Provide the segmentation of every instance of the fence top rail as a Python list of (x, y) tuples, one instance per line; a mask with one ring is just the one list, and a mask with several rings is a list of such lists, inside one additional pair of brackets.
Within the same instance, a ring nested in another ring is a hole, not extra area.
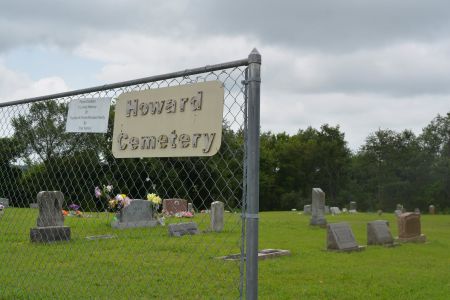
[(24, 99), (5, 102), (0, 103), (0, 108), (9, 106), (29, 103), (54, 99), (73, 96), (81, 94), (93, 93), (96, 92), (135, 85), (152, 82), (174, 78), (210, 72), (242, 66), (247, 66), (249, 63), (248, 57), (244, 59), (237, 60), (219, 64), (209, 65), (202, 67), (158, 75), (131, 80), (98, 86), (53, 94)]

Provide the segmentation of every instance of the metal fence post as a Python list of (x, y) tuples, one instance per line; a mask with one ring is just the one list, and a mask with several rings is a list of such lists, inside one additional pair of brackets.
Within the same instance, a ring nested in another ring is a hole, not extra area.
[(259, 185), (259, 157), (260, 111), (260, 88), (261, 80), (260, 76), (261, 56), (257, 50), (253, 49), (248, 58), (249, 62), (248, 71), (249, 69), (248, 84), (248, 120), (247, 157), (248, 161), (247, 184), (247, 202), (246, 225), (246, 299), (257, 299), (258, 295), (258, 239)]

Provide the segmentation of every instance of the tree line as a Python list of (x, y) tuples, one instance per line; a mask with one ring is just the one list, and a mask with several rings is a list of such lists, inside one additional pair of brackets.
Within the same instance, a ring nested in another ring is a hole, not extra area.
[[(112, 127), (114, 115), (114, 105), (110, 111), (108, 132), (104, 134), (65, 133), (67, 104), (54, 101), (31, 103), (25, 113), (15, 116), (11, 120), (12, 133), (0, 139), (0, 196), (9, 198), (14, 206), (26, 206), (35, 201), (36, 194), (42, 190), (64, 190), (66, 197), (83, 205), (85, 209), (103, 210), (106, 206), (93, 196), (94, 187), (103, 184), (113, 184), (117, 192), (124, 193), (136, 198), (143, 197), (148, 192), (156, 192), (163, 198), (184, 198), (192, 201), (197, 209), (207, 208), (212, 201), (224, 201), (229, 209), (242, 206), (243, 151), (244, 135), (243, 130), (233, 131), (224, 123), (222, 143), (219, 153), (210, 158), (171, 158), (115, 159), (111, 152)], [(418, 208), (424, 212), (431, 203), (441, 212), (450, 212), (450, 113), (444, 116), (437, 115), (418, 136), (408, 129), (398, 132), (387, 129), (379, 129), (368, 136), (362, 146), (355, 152), (351, 151), (339, 126), (322, 125), (319, 129), (309, 127), (294, 134), (263, 132), (260, 138), (260, 210), (279, 210), (302, 209), (305, 204), (311, 204), (311, 188), (320, 187), (325, 192), (327, 205), (345, 207), (352, 201), (357, 201), (359, 211), (393, 211), (398, 202), (410, 210)]]

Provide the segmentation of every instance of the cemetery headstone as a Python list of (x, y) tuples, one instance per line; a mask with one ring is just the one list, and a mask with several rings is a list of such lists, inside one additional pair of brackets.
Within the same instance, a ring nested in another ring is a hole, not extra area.
[(325, 214), (330, 214), (330, 207), (329, 206), (325, 206)]
[(224, 225), (224, 203), (219, 201), (216, 201), (211, 203), (211, 212), (210, 216), (211, 220), (211, 229), (216, 232), (220, 232), (223, 231)]
[(429, 208), (429, 214), (430, 214), (434, 215), (435, 213), (435, 206), (434, 205), (430, 205)]
[(400, 242), (411, 242), (422, 243), (426, 241), (426, 236), (421, 233), (421, 229), (420, 214), (414, 213), (404, 213), (399, 215), (397, 219), (398, 229), (398, 235), (399, 233), (398, 240)]
[(38, 209), (39, 208), (38, 203), (30, 203), (30, 208), (34, 209)]
[(121, 209), (117, 216), (117, 220), (115, 220), (110, 224), (114, 228), (122, 229), (127, 228), (148, 227), (152, 227), (156, 226), (158, 222), (153, 217), (152, 206), (150, 201), (138, 199), (133, 199), (129, 205)]
[(169, 235), (173, 236), (194, 235), (199, 234), (198, 225), (194, 222), (190, 222), (186, 223), (180, 223), (170, 224), (168, 225)]
[(164, 199), (163, 202), (163, 212), (168, 215), (174, 215), (177, 213), (185, 212), (188, 211), (187, 200), (183, 199)]
[(310, 215), (312, 210), (311, 209), (311, 205), (304, 205), (304, 214), (306, 215)]
[(9, 206), (9, 199), (5, 198), (0, 198), (0, 204), (4, 206), (4, 208), (10, 207)]
[(324, 226), (328, 223), (327, 222), (324, 215), (325, 213), (325, 193), (319, 188), (313, 188), (312, 191), (312, 214), (310, 222), (310, 225), (315, 225)]
[(357, 210), (357, 203), (355, 201), (351, 201), (349, 205), (349, 212), (351, 213), (355, 213)]
[(327, 225), (327, 250), (350, 251), (359, 251), (365, 248), (357, 244), (353, 233), (350, 227), (345, 221), (341, 223), (332, 223)]
[(394, 241), (391, 233), (389, 227), (388, 221), (384, 220), (378, 220), (367, 223), (367, 241), (368, 245), (383, 245), (390, 246), (394, 245)]
[(336, 215), (341, 214), (341, 210), (337, 207), (332, 207), (331, 206), (330, 211), (332, 215)]
[(62, 214), (62, 206), (64, 199), (63, 194), (59, 191), (40, 191), (37, 196), (37, 202), (39, 209), (39, 215), (37, 219), (37, 228), (30, 228), (30, 238), (32, 242), (43, 242), (45, 243), (58, 241), (69, 240), (71, 235), (70, 227), (64, 225), (64, 218)]
[(420, 214), (420, 209), (419, 208), (415, 208), (414, 213)]
[(402, 210), (396, 209), (394, 212), (394, 214), (398, 217), (403, 213)]
[(377, 211), (377, 213), (380, 217), (383, 213), (383, 209), (382, 211), (381, 209)]
[(190, 212), (194, 214), (193, 204), (189, 202), (188, 205), (188, 209), (187, 207), (188, 212)]

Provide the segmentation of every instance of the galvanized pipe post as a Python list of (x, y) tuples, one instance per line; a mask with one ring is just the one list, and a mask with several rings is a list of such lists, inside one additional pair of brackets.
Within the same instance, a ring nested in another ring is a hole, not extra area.
[(258, 253), (259, 197), (259, 163), (260, 153), (259, 149), (260, 127), (260, 89), (261, 79), (260, 75), (261, 59), (261, 54), (254, 48), (248, 57), (248, 85), (247, 89), (248, 93), (248, 125), (247, 148), (248, 169), (247, 172), (247, 199), (246, 226), (246, 299), (251, 300), (258, 298)]

